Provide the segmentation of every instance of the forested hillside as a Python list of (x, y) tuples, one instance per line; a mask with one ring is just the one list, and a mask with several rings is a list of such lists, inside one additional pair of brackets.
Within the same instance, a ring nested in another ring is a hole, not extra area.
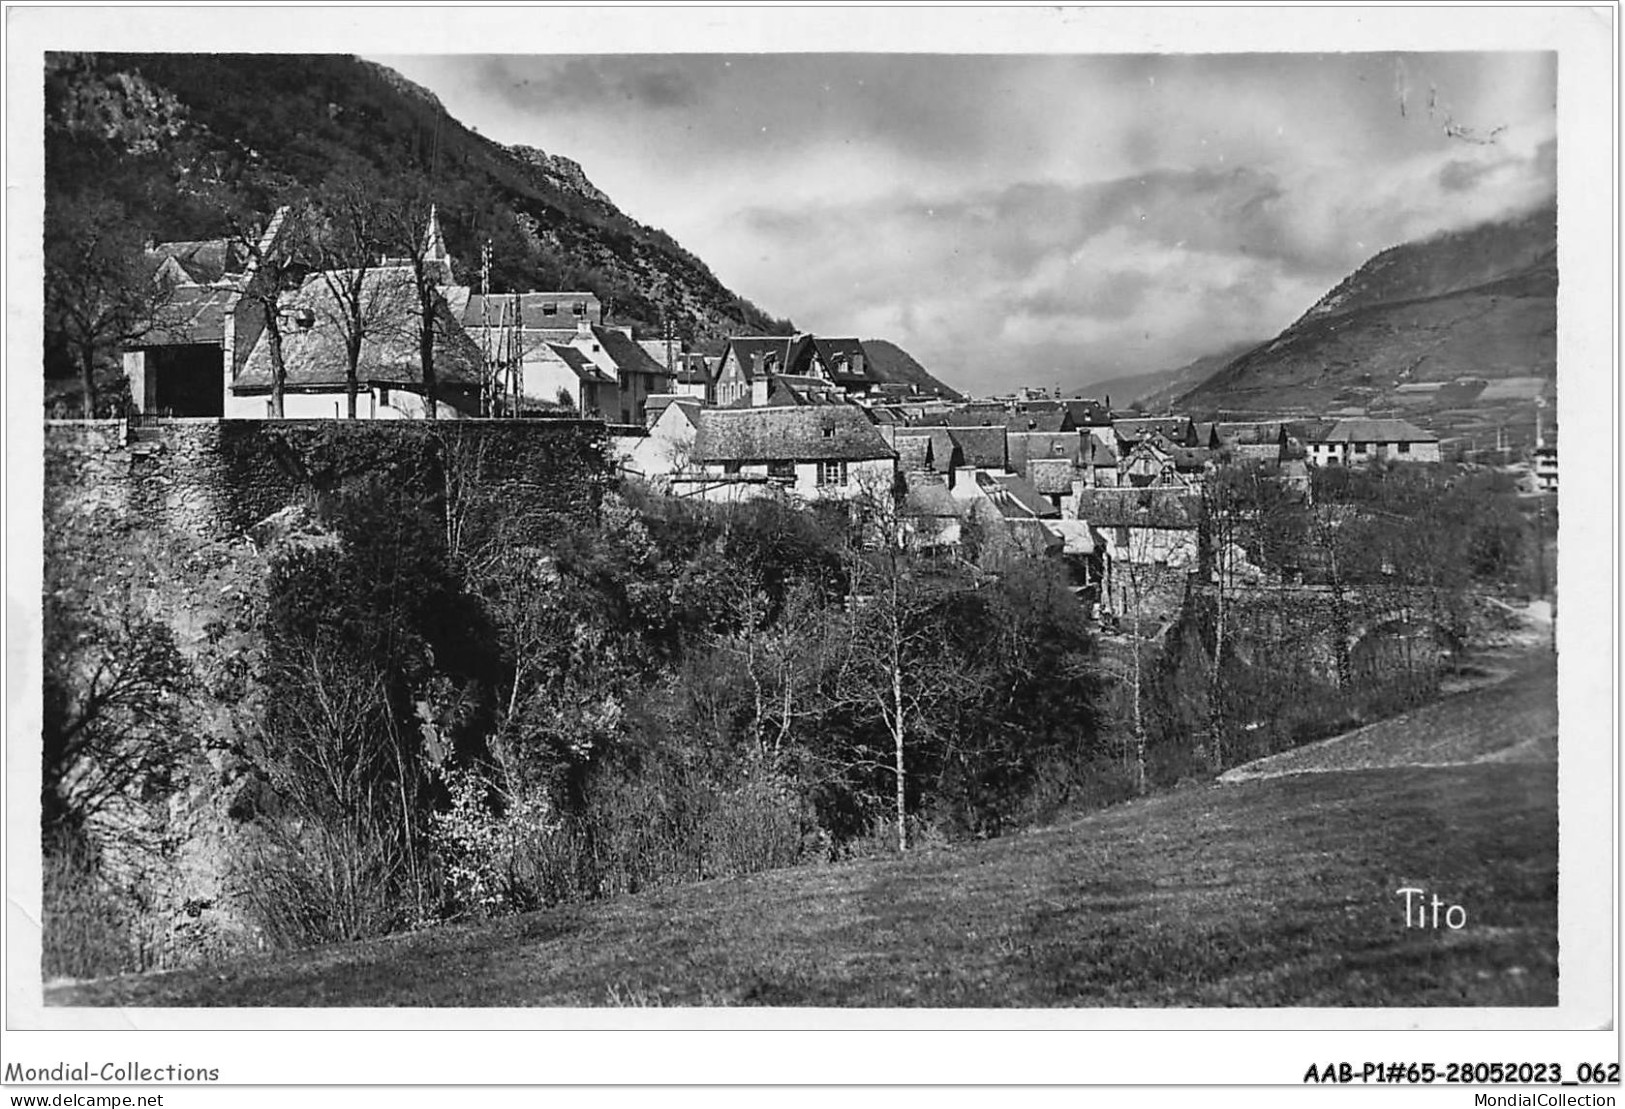
[(126, 227), (152, 241), (195, 240), (223, 233), (217, 193), (224, 188), (251, 207), (267, 213), (276, 190), (292, 187), (315, 189), (335, 174), (358, 169), (388, 178), (422, 176), (435, 199), (449, 248), (465, 281), (477, 280), (481, 243), (491, 240), (493, 289), (590, 289), (602, 299), (614, 322), (653, 329), (668, 312), (681, 338), (712, 339), (735, 332), (789, 333), (791, 321), (773, 318), (725, 288), (703, 262), (665, 233), (623, 214), (569, 159), (523, 146), (510, 148), (480, 136), (449, 116), (436, 97), (382, 66), (338, 55), (53, 54), (45, 65), (48, 204), (97, 201), (116, 206)]

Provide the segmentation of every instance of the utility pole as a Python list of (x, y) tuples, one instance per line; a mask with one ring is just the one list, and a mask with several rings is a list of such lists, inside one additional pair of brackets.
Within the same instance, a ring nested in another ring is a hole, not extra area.
[(492, 350), (488, 312), (489, 304), (491, 256), (491, 241), (489, 237), (482, 245), (480, 280), (481, 303), (482, 365), (481, 385), (484, 414), (488, 417), (494, 415), (494, 368), (492, 364)]

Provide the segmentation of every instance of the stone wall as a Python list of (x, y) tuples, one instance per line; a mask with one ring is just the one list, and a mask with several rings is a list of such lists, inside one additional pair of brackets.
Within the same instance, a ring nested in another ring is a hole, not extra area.
[(140, 884), (150, 901), (147, 960), (158, 965), (179, 965), (258, 944), (233, 902), (232, 847), (245, 832), (232, 814), (240, 791), (253, 787), (236, 749), (257, 715), (259, 622), (270, 572), (291, 544), (337, 541), (319, 524), (325, 498), (386, 483), (415, 490), (448, 521), (447, 539), (486, 522), (518, 542), (543, 542), (595, 514), (612, 477), (603, 424), (576, 420), (416, 422), (232, 421), (197, 419), (128, 428), (122, 421), (47, 421), (44, 438), (44, 587), (70, 612), (106, 618), (125, 611), (167, 624), (198, 682), (186, 708), (202, 754), (169, 796), (133, 804), (100, 834), (125, 885)]

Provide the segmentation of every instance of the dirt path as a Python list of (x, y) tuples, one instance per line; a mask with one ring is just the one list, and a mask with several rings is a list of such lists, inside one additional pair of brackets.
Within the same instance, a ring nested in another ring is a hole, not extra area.
[(1494, 670), (1500, 680), (1453, 694), (1403, 715), (1380, 721), (1332, 738), (1236, 767), (1219, 776), (1219, 783), (1234, 783), (1301, 774), (1400, 767), (1442, 767), (1504, 762), (1540, 762), (1556, 760), (1558, 725), (1555, 654), (1537, 647), (1505, 656), (1506, 667)]

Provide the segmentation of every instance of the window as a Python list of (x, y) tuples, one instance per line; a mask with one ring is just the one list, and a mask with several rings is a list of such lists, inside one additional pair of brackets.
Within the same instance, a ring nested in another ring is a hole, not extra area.
[(1401, 441), (1396, 444), (1397, 453), (1406, 454), (1410, 453), (1411, 447), (1411, 443), (1407, 441)]
[(382, 386), (379, 390), (379, 404), (386, 406), (390, 404), (390, 392), (388, 386)]
[(795, 474), (795, 465), (793, 461), (770, 461), (767, 468), (768, 477), (794, 480)]
[(846, 486), (848, 479), (847, 463), (843, 461), (822, 461), (818, 462), (817, 481), (818, 486)]
[(586, 315), (587, 311), (587, 306), (585, 302), (577, 302), (573, 306), (573, 312), (575, 316), (582, 317)]
[(822, 437), (825, 439), (833, 439), (835, 436), (835, 429), (832, 427), (827, 427), (822, 429)]
[(725, 462), (723, 466), (723, 473), (729, 475), (737, 475), (741, 473), (741, 463), (737, 462)]
[(557, 304), (552, 302), (542, 304), (542, 314), (549, 317), (557, 315)]
[(1115, 530), (1115, 546), (1121, 549), (1127, 549), (1129, 545), (1129, 529), (1126, 527), (1117, 527)]
[(1356, 442), (1354, 445), (1354, 451), (1356, 454), (1365, 455), (1368, 451), (1368, 444), (1364, 442)]

